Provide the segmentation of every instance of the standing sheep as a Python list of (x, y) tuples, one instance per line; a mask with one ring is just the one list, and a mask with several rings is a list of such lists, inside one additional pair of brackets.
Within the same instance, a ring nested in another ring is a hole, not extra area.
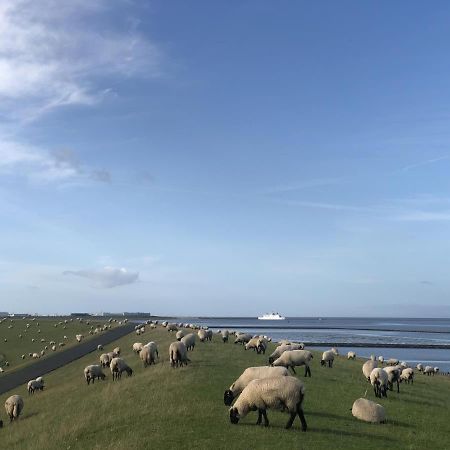
[(238, 333), (234, 342), (236, 344), (240, 344), (244, 345), (249, 342), (252, 338), (252, 335), (245, 333)]
[(24, 403), (22, 397), (19, 395), (12, 395), (6, 400), (5, 404), (5, 408), (6, 412), (9, 417), (10, 421), (11, 422), (18, 419), (24, 407)]
[(104, 380), (107, 376), (103, 373), (102, 368), (100, 365), (90, 365), (85, 367), (84, 371), (84, 375), (87, 383), (89, 385), (91, 380), (94, 385), (94, 383), (96, 378)]
[(110, 368), (112, 375), (113, 381), (121, 378), (122, 372), (126, 372), (127, 376), (131, 376), (133, 372), (133, 371), (123, 359), (119, 357), (116, 357), (111, 360), (110, 364)]
[(178, 330), (176, 334), (176, 338), (178, 341), (182, 341), (180, 340), (185, 336), (185, 332), (182, 330)]
[(307, 425), (302, 408), (302, 404), (305, 393), (305, 388), (302, 382), (294, 377), (288, 376), (253, 380), (247, 385), (234, 405), (229, 411), (231, 424), (236, 424), (251, 411), (258, 410), (258, 416), (257, 425), (261, 424), (264, 417), (264, 426), (268, 427), (269, 423), (266, 411), (268, 409), (274, 409), (288, 412), (290, 417), (286, 425), (286, 429), (291, 428), (296, 416), (299, 416), (302, 426), (302, 431), (306, 431)]
[(285, 351), (296, 350), (303, 350), (304, 348), (304, 344), (299, 343), (301, 344), (282, 344), (278, 346), (275, 350), (269, 357), (269, 364), (271, 364), (282, 355)]
[(224, 392), (224, 405), (230, 406), (235, 398), (239, 395), (250, 382), (255, 379), (272, 378), (280, 376), (286, 377), (290, 374), (287, 369), (283, 367), (277, 367), (263, 366), (261, 367), (250, 367), (244, 370), (244, 371), (236, 381), (231, 385), (229, 389)]
[(177, 341), (170, 344), (169, 351), (169, 355), (170, 363), (172, 367), (176, 367), (186, 365), (190, 361), (187, 355), (187, 349), (184, 343), (180, 341)]
[(139, 354), (139, 353), (142, 349), (144, 345), (143, 343), (134, 343), (132, 347), (132, 349), (134, 353)]
[(32, 394), (37, 390), (43, 391), (44, 387), (44, 383), (42, 377), (40, 377), (34, 380), (30, 380), (27, 385), (27, 389), (29, 394)]
[(388, 376), (388, 385), (390, 390), (392, 391), (393, 389), (393, 384), (396, 383), (397, 385), (397, 392), (399, 393), (400, 376), (402, 371), (402, 370), (401, 366), (390, 366), (383, 369), (387, 372)]
[(106, 354), (102, 354), (99, 359), (100, 363), (100, 365), (104, 368), (110, 365), (111, 358), (110, 358), (109, 354), (105, 353)]
[(349, 351), (347, 354), (347, 359), (350, 360), (350, 359), (354, 360), (356, 357), (356, 353), (353, 351)]
[(388, 374), (384, 369), (380, 368), (374, 368), (370, 375), (370, 381), (374, 389), (375, 396), (381, 398), (382, 396), (387, 397), (388, 379)]
[(148, 346), (144, 346), (140, 352), (139, 355), (140, 359), (143, 361), (144, 367), (147, 367), (148, 365), (155, 364), (154, 354)]
[(414, 374), (414, 370), (411, 368), (406, 368), (401, 371), (400, 379), (401, 381), (405, 381), (408, 385), (411, 381), (411, 384), (413, 384)]
[(328, 361), (328, 367), (331, 368), (332, 368), (334, 360), (335, 353), (332, 348), (331, 350), (325, 351), (322, 356), (321, 363), (322, 366), (325, 366)]
[(362, 367), (362, 371), (364, 376), (366, 379), (366, 380), (370, 382), (370, 375), (373, 369), (377, 367), (377, 362), (371, 359), (370, 359), (364, 363)]
[(181, 343), (182, 341), (185, 345), (188, 351), (191, 350), (193, 350), (195, 346), (196, 338), (194, 333), (189, 333), (181, 339)]
[(227, 343), (228, 341), (229, 335), (229, 331), (227, 330), (222, 330), (220, 334), (221, 334), (221, 336), (223, 343)]
[(312, 352), (305, 350), (290, 350), (282, 353), (280, 357), (271, 364), (276, 367), (281, 366), (288, 368), (286, 369), (292, 368), (291, 369), (294, 374), (296, 373), (294, 367), (297, 366), (305, 366), (305, 377), (311, 377), (311, 370), (309, 366), (310, 362), (313, 358)]

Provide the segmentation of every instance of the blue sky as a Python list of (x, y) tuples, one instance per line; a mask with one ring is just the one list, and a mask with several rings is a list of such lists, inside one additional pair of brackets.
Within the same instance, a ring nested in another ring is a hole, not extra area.
[(450, 182), (450, 57), (450, 3), (434, 2), (432, 8), (422, 2), (268, 2), (264, 1), (194, 2), (75, 0), (62, 4), (56, 0), (0, 2), (0, 266), (0, 310), (42, 312), (142, 310), (158, 314), (254, 315), (274, 309), (291, 316), (450, 316)]

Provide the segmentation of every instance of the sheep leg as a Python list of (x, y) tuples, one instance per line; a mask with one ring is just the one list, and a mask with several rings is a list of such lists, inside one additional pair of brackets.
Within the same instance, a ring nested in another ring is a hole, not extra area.
[(260, 425), (262, 421), (262, 412), (260, 408), (258, 411), (258, 418), (256, 424), (256, 425)]
[(296, 373), (294, 366), (290, 366), (291, 370), (292, 370), (293, 374), (297, 374)]
[(264, 426), (267, 427), (269, 426), (269, 421), (267, 415), (266, 410), (261, 410), (262, 414), (264, 418)]
[(290, 429), (291, 428), (297, 414), (297, 411), (296, 411), (292, 413), (291, 413), (288, 421), (285, 428), (288, 429)]
[(397, 379), (397, 391), (399, 394), (399, 382)]
[(307, 429), (307, 424), (305, 419), (303, 410), (301, 406), (301, 402), (299, 402), (299, 404), (297, 406), (297, 413), (300, 419), (302, 426), (302, 431), (304, 431), (304, 433)]

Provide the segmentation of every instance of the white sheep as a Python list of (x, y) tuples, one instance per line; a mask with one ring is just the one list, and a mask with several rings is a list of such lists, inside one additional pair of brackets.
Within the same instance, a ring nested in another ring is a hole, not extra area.
[(167, 327), (168, 332), (178, 331), (178, 328), (176, 324), (170, 323), (172, 324), (168, 324)]
[(112, 374), (113, 380), (117, 380), (121, 378), (122, 372), (126, 372), (128, 376), (132, 375), (133, 371), (123, 359), (119, 357), (115, 357), (111, 360), (110, 365), (110, 369)]
[(240, 344), (244, 345), (250, 341), (252, 339), (252, 335), (245, 333), (238, 333), (234, 342), (236, 344), (240, 343)]
[(301, 344), (295, 344), (291, 343), (289, 344), (283, 344), (279, 345), (269, 357), (269, 364), (271, 364), (282, 355), (285, 351), (296, 350), (303, 350), (304, 348), (304, 344), (300, 343)]
[(387, 365), (391, 366), (395, 366), (399, 364), (399, 360), (395, 358), (391, 358), (386, 361)]
[(423, 372), (424, 368), (423, 364), (419, 363), (416, 367), (419, 372)]
[(244, 371), (236, 381), (231, 385), (229, 389), (224, 392), (224, 405), (230, 406), (235, 398), (238, 396), (249, 383), (251, 381), (255, 379), (272, 378), (279, 376), (288, 376), (289, 374), (288, 370), (284, 367), (277, 367), (264, 366), (260, 367), (250, 367), (244, 370)]
[(98, 351), (102, 351), (103, 349), (103, 345), (99, 344), (97, 347), (97, 349)]
[(334, 356), (336, 355), (335, 350), (336, 349), (333, 349), (323, 352), (321, 361), (321, 365), (324, 366), (328, 363), (328, 367), (331, 368), (332, 368), (334, 360)]
[(110, 362), (112, 358), (109, 357), (111, 356), (107, 353), (103, 353), (105, 354), (100, 355), (99, 359), (100, 363), (100, 365), (104, 368), (110, 365)]
[(229, 409), (230, 420), (232, 424), (236, 424), (251, 411), (258, 410), (258, 416), (257, 425), (261, 424), (264, 417), (264, 426), (269, 426), (266, 410), (269, 409), (281, 410), (289, 413), (290, 417), (286, 425), (287, 429), (291, 428), (296, 416), (299, 416), (302, 426), (302, 430), (306, 432), (307, 426), (302, 407), (305, 392), (305, 388), (303, 383), (295, 377), (288, 376), (286, 377), (280, 377), (260, 379), (256, 379), (250, 382), (243, 391), (233, 406)]
[(374, 368), (370, 375), (370, 381), (374, 389), (375, 396), (381, 398), (382, 396), (387, 397), (388, 379), (388, 374), (384, 369), (380, 368)]
[(223, 330), (220, 332), (222, 340), (224, 343), (228, 342), (229, 335), (229, 331), (227, 330)]
[(174, 341), (176, 342), (171, 343), (169, 349), (169, 357), (171, 366), (174, 367), (183, 366), (183, 364), (187, 365), (190, 360), (187, 356), (187, 350), (186, 346), (183, 342), (179, 341)]
[[(119, 356), (121, 352), (121, 351), (120, 347), (117, 347), (113, 349), (113, 353), (117, 356)], [(141, 332), (142, 334), (142, 331)]]
[(36, 390), (38, 390), (42, 391), (44, 388), (44, 383), (42, 377), (38, 377), (38, 378), (34, 380), (30, 380), (27, 385), (27, 389), (29, 394), (33, 394)]
[(185, 332), (182, 330), (180, 330), (176, 332), (176, 338), (178, 341), (182, 341), (180, 340), (185, 336)]
[(439, 373), (439, 369), (440, 371), (439, 367), (435, 367), (433, 368), (434, 374), (435, 374)]
[(402, 371), (403, 370), (401, 366), (397, 365), (398, 366), (392, 366), (386, 367), (383, 369), (387, 372), (388, 376), (388, 385), (390, 390), (392, 391), (393, 389), (393, 384), (396, 383), (397, 385), (397, 392), (399, 393), (400, 376)]
[(157, 346), (155, 342), (152, 341), (143, 346), (143, 347), (139, 355), (141, 359), (144, 363), (144, 367), (153, 363), (154, 365), (156, 362), (156, 358), (160, 357), (159, 356)]
[(90, 365), (84, 368), (84, 374), (87, 384), (89, 385), (91, 380), (94, 385), (94, 383), (96, 378), (104, 380), (107, 376), (103, 373), (102, 368), (100, 365)]
[(427, 365), (427, 367), (426, 365), (423, 371), (424, 376), (425, 374), (429, 376), (435, 374), (434, 369), (433, 367)]
[(283, 352), (281, 356), (271, 364), (276, 367), (281, 366), (288, 368), (286, 369), (292, 368), (291, 369), (294, 374), (296, 373), (294, 367), (297, 366), (305, 366), (305, 377), (307, 376), (311, 377), (311, 370), (309, 366), (310, 362), (313, 358), (312, 352), (305, 350), (289, 350), (284, 352)]
[(12, 395), (6, 400), (5, 404), (5, 408), (6, 412), (9, 417), (10, 421), (17, 420), (19, 417), (24, 407), (24, 402), (21, 396), (19, 395)]
[(132, 349), (134, 353), (139, 354), (139, 353), (142, 349), (144, 345), (145, 344), (138, 342), (140, 343), (135, 343), (133, 344)]
[(362, 369), (363, 374), (367, 381), (370, 381), (370, 375), (373, 369), (377, 367), (378, 363), (375, 361), (371, 359), (369, 359), (363, 364)]
[(181, 343), (182, 341), (185, 345), (188, 351), (194, 349), (196, 341), (196, 337), (194, 333), (189, 333), (181, 339)]
[(380, 405), (374, 402), (364, 398), (359, 398), (353, 403), (352, 410), (352, 415), (358, 419), (368, 422), (375, 423), (381, 423), (385, 421), (386, 417), (384, 408)]
[(353, 359), (353, 361), (356, 357), (356, 353), (353, 351), (349, 351), (347, 354), (347, 358), (348, 360)]
[(414, 374), (414, 370), (411, 368), (406, 368), (404, 369), (403, 369), (400, 376), (400, 380), (403, 381), (404, 381), (409, 384), (410, 381), (412, 385), (413, 384)]
[(77, 342), (81, 342), (84, 336), (80, 334), (78, 334), (74, 337), (76, 337)]
[(382, 366), (384, 363), (384, 358), (383, 356), (379, 356), (378, 359), (379, 362)]

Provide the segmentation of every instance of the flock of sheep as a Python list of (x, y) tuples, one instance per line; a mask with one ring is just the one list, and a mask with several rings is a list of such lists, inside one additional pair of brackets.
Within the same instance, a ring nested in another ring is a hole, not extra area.
[[(298, 415), (301, 425), (301, 430), (306, 431), (307, 425), (302, 406), (305, 395), (305, 386), (303, 382), (289, 373), (289, 369), (295, 374), (295, 367), (305, 366), (305, 377), (311, 377), (311, 362), (314, 354), (304, 348), (304, 344), (281, 341), (268, 359), (269, 366), (248, 367), (224, 393), (224, 404), (229, 407), (229, 419), (232, 424), (236, 424), (251, 411), (258, 411), (257, 424), (268, 426), (267, 408), (287, 412), (290, 416), (285, 428), (290, 428)], [(136, 336), (140, 336), (146, 333), (146, 327), (153, 329), (160, 325), (175, 334), (176, 340), (169, 345), (169, 364), (174, 368), (189, 364), (188, 351), (194, 350), (197, 339), (201, 342), (211, 341), (213, 337), (212, 330), (189, 324), (149, 321), (135, 327)], [(372, 357), (361, 366), (364, 377), (373, 387), (376, 397), (387, 397), (388, 390), (393, 390), (395, 384), (399, 393), (399, 384), (403, 382), (412, 384), (414, 379), (414, 369), (395, 359), (390, 359), (385, 362), (383, 357)], [(119, 380), (124, 372), (130, 377), (134, 372), (121, 356), (121, 349), (117, 347), (110, 352), (101, 353), (98, 363), (89, 365), (84, 368), (84, 378), (87, 384), (106, 379), (105, 368), (109, 368), (113, 381)], [(230, 336), (234, 336), (234, 343), (242, 345), (245, 350), (253, 350), (260, 354), (265, 354), (270, 338), (266, 336), (254, 336), (250, 334), (223, 330), (218, 332), (224, 344), (229, 342)], [(386, 417), (384, 409), (381, 405), (364, 398), (359, 398), (353, 403), (352, 414), (358, 419), (375, 423), (384, 422)], [(133, 343), (132, 350), (142, 361), (144, 368), (156, 363), (159, 358), (158, 346), (153, 340), (145, 344), (138, 342)], [(13, 395), (5, 401), (5, 409), (11, 421), (18, 419), (24, 407), (23, 398), (19, 395)], [(332, 348), (322, 353), (321, 365), (332, 369), (335, 357), (339, 355), (338, 349)], [(29, 395), (44, 389), (44, 381), (41, 376), (34, 380), (30, 380), (27, 387)], [(417, 364), (417, 370), (431, 376), (439, 372), (439, 368)], [(356, 352), (349, 351), (346, 359), (356, 359)], [(81, 342), (82, 336), (77, 334), (76, 340)], [(103, 346), (99, 344), (97, 351), (103, 351)]]

